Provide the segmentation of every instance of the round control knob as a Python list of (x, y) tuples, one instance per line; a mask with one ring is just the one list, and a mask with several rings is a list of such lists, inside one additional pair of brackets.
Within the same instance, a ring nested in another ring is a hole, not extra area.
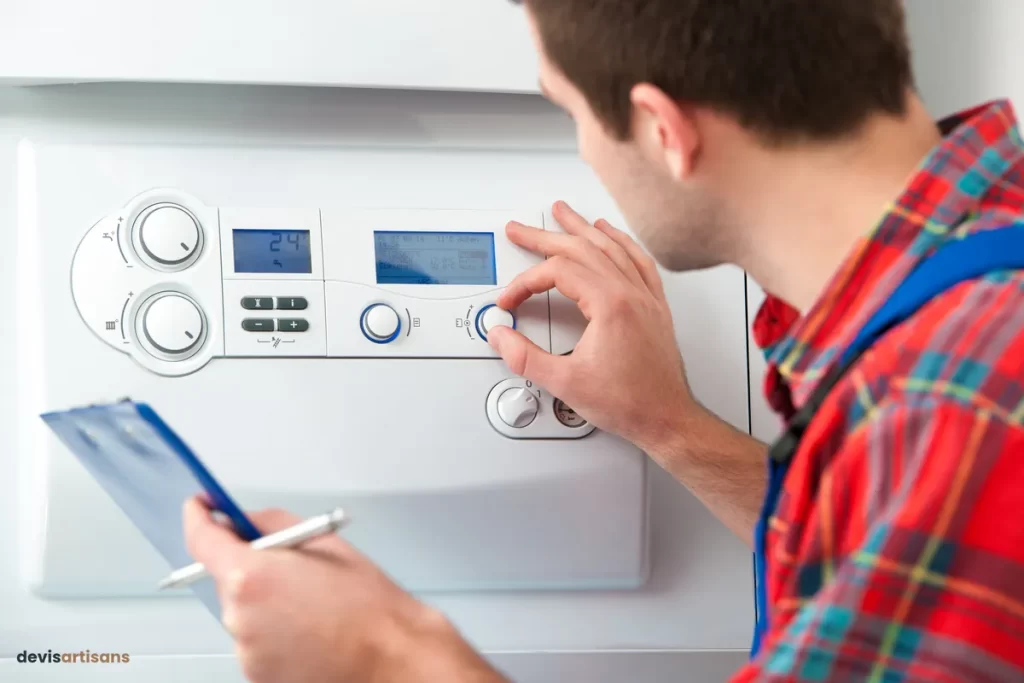
[(168, 355), (180, 357), (186, 355), (200, 342), (204, 329), (203, 316), (197, 304), (185, 296), (178, 294), (166, 294), (156, 299), (146, 308), (142, 322), (142, 329), (148, 342), (156, 349)]
[(197, 252), (200, 246), (201, 237), (200, 228), (192, 215), (180, 207), (168, 204), (155, 207), (143, 214), (137, 222), (137, 233), (138, 243), (147, 257), (164, 266), (178, 266), (190, 260)]
[(367, 308), (363, 313), (361, 326), (365, 335), (372, 341), (376, 343), (389, 343), (398, 337), (401, 327), (401, 321), (398, 314), (392, 307), (385, 304), (376, 304)]
[(513, 428), (524, 428), (533, 422), (539, 412), (539, 402), (536, 396), (527, 389), (522, 387), (506, 389), (499, 397), (497, 403), (497, 413), (504, 423)]
[(476, 324), (478, 334), (486, 342), (488, 332), (495, 327), (500, 326), (506, 326), (515, 329), (516, 323), (515, 316), (510, 312), (502, 309), (493, 304), (491, 304), (482, 308), (477, 315)]

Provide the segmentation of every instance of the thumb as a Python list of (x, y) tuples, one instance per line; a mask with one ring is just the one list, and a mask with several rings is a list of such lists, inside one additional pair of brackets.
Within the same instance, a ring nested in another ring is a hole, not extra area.
[(497, 326), (488, 332), (488, 342), (497, 353), (501, 356), (512, 372), (548, 389), (552, 393), (558, 394), (561, 390), (562, 379), (565, 375), (564, 366), (569, 362), (568, 358), (557, 357), (542, 349), (522, 334), (506, 326)]
[(276, 508), (257, 511), (249, 513), (249, 517), (253, 524), (258, 527), (262, 534), (267, 535), (286, 529), (302, 522), (303, 518), (287, 511)]

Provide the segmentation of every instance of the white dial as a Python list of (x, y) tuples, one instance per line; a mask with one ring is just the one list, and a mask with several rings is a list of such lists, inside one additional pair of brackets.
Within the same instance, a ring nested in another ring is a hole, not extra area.
[(180, 357), (185, 356), (199, 343), (203, 333), (203, 316), (197, 305), (191, 299), (179, 294), (169, 293), (159, 297), (146, 308), (142, 322), (142, 330), (150, 344), (159, 351), (172, 356)]
[(515, 326), (515, 319), (512, 313), (499, 308), (494, 305), (489, 305), (480, 311), (478, 315), (478, 331), (485, 339), (490, 330), (498, 326), (506, 326), (512, 328)]
[(497, 412), (503, 422), (513, 428), (523, 428), (531, 424), (538, 414), (539, 404), (537, 397), (524, 387), (506, 389), (499, 397), (497, 403)]
[(372, 339), (378, 341), (384, 341), (392, 339), (398, 332), (400, 327), (400, 319), (397, 312), (390, 306), (383, 304), (378, 304), (369, 308), (364, 315), (363, 326), (365, 333)]
[(164, 266), (178, 266), (192, 259), (200, 247), (201, 237), (200, 229), (194, 217), (188, 212), (177, 206), (168, 204), (158, 206), (143, 214), (137, 223), (138, 243), (147, 257)]

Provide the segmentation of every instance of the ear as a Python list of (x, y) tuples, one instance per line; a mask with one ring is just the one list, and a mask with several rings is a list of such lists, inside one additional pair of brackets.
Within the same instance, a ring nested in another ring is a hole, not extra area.
[(664, 164), (666, 170), (675, 180), (684, 178), (692, 173), (700, 148), (700, 134), (695, 117), (684, 106), (670, 98), (660, 89), (650, 84), (645, 83), (634, 86), (631, 92), (631, 101), (633, 108), (633, 138), (653, 161)]

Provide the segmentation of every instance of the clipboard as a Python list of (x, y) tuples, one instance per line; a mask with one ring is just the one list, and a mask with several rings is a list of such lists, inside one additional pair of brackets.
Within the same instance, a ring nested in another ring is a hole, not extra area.
[[(164, 422), (150, 405), (127, 399), (114, 403), (82, 407), (42, 414), (43, 420), (169, 564), (169, 571), (193, 563), (185, 544), (181, 510), (187, 499), (206, 492), (212, 508), (228, 517), (240, 539), (250, 542), (260, 537), (261, 533), (180, 437)], [(191, 589), (213, 615), (220, 621), (221, 608), (213, 582), (205, 579), (192, 585)], [(154, 589), (160, 577), (154, 577)]]

